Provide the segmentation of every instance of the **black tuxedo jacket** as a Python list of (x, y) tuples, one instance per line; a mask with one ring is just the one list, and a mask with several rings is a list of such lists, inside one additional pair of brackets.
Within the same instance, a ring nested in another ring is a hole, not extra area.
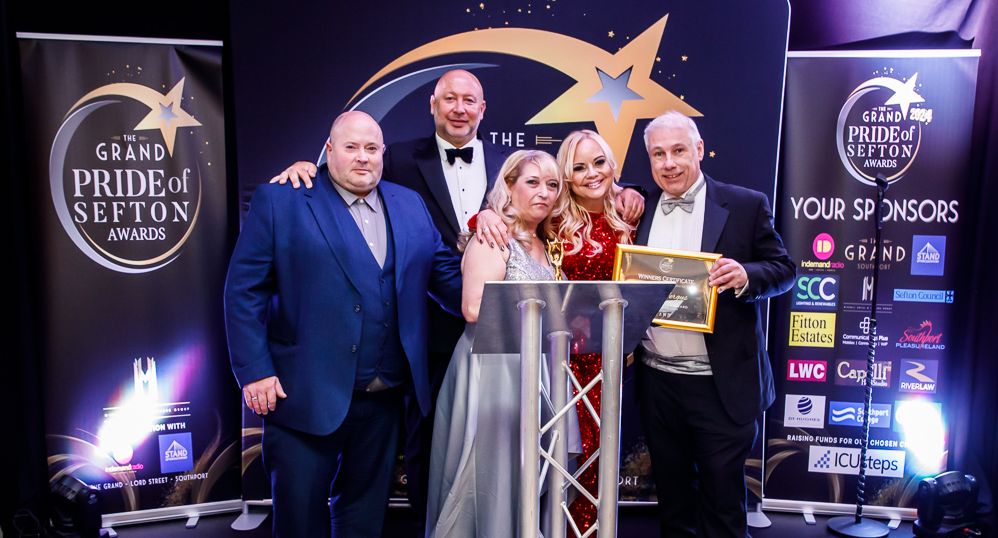
[[(775, 397), (771, 366), (766, 350), (766, 339), (763, 331), (762, 300), (787, 292), (793, 284), (796, 268), (773, 225), (773, 217), (767, 198), (761, 193), (745, 188), (716, 181), (706, 176), (706, 202), (701, 247), (701, 251), (719, 253), (742, 264), (748, 276), (748, 290), (739, 298), (735, 298), (735, 290), (728, 290), (718, 296), (713, 334), (704, 334), (714, 380), (726, 413), (737, 423), (744, 424), (754, 420), (771, 405)], [(652, 221), (657, 212), (662, 190), (656, 187), (647, 195), (645, 211), (637, 231), (637, 244), (647, 245)]]
[[(431, 217), (440, 233), (444, 243), (456, 252), (456, 243), (461, 227), (456, 217), (441, 164), (435, 135), (427, 137), (389, 145), (385, 155), (383, 177), (416, 191), (421, 195), (429, 210)], [(507, 148), (482, 140), (487, 183), (486, 194), (491, 190), (497, 175), (509, 152)]]

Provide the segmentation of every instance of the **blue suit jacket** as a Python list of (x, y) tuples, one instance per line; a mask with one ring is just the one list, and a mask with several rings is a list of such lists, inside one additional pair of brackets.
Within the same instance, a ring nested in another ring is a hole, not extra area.
[[(706, 176), (706, 202), (701, 247), (701, 251), (719, 253), (742, 264), (748, 276), (749, 287), (739, 299), (732, 289), (718, 296), (713, 334), (704, 334), (714, 380), (724, 408), (735, 422), (744, 424), (756, 419), (772, 402), (775, 396), (771, 367), (766, 350), (761, 301), (785, 292), (792, 286), (796, 268), (773, 225), (773, 218), (768, 201), (763, 194), (749, 189), (716, 181)], [(657, 212), (662, 190), (656, 187), (647, 195), (645, 211), (637, 231), (637, 244), (647, 245), (652, 220)]]
[[(361, 334), (361, 298), (354, 281), (363, 269), (358, 260), (370, 252), (352, 252), (346, 234), (360, 232), (341, 196), (336, 191), (322, 166), (314, 189), (293, 189), (276, 185), (262, 185), (256, 190), (230, 262), (225, 289), (225, 317), (232, 368), (240, 386), (276, 374), (288, 396), (265, 418), (284, 426), (318, 435), (329, 434), (340, 426), (352, 399)], [(378, 189), (390, 221), (396, 261), (396, 291), (400, 336), (412, 375), (413, 391), (424, 414), (430, 410), (430, 393), (426, 362), (427, 332), (427, 291), (451, 311), (460, 312), (461, 282), (458, 258), (444, 245), (420, 196), (406, 188), (381, 180)]]

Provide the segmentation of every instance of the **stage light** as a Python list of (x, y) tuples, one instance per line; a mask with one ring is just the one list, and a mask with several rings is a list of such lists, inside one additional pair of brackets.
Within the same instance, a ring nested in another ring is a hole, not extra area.
[(73, 532), (81, 538), (100, 537), (101, 515), (98, 505), (97, 492), (78, 479), (68, 474), (50, 484), (50, 495), (52, 507), (52, 515), (51, 520), (53, 529), (60, 537)]
[(917, 512), (918, 518), (913, 525), (914, 535), (920, 537), (969, 536), (982, 536), (983, 532), (977, 517), (978, 485), (974, 477), (954, 471), (950, 471), (931, 478), (925, 478), (919, 483)]
[(898, 401), (895, 417), (907, 450), (912, 457), (908, 467), (918, 475), (931, 475), (942, 471), (945, 467), (945, 431), (940, 404), (921, 400)]

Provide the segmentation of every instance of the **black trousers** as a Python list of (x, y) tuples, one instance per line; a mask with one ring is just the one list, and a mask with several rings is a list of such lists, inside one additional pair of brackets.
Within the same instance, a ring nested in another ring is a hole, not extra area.
[(757, 435), (756, 421), (741, 425), (733, 422), (724, 410), (712, 377), (670, 374), (649, 367), (638, 361), (637, 384), (638, 405), (649, 448), (658, 501), (661, 536), (747, 537), (744, 467)]
[(331, 434), (318, 436), (265, 422), (263, 438), (263, 463), (270, 477), (273, 501), (273, 533), (276, 538), (316, 537), (380, 538), (393, 474), (402, 414), (402, 389), (391, 389), (376, 393), (355, 393), (346, 417), (340, 427)]

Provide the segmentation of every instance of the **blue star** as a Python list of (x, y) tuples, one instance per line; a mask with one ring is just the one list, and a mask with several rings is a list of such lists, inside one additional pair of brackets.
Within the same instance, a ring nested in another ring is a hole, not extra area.
[(589, 102), (604, 101), (610, 105), (615, 122), (618, 118), (623, 101), (628, 100), (643, 100), (643, 97), (630, 89), (627, 85), (633, 67), (626, 70), (617, 77), (613, 77), (598, 68), (597, 71), (602, 85), (602, 89), (586, 101)]
[(178, 117), (172, 110), (172, 103), (166, 105), (160, 104), (160, 114), (159, 118), (166, 123), (170, 120), (175, 119)]

